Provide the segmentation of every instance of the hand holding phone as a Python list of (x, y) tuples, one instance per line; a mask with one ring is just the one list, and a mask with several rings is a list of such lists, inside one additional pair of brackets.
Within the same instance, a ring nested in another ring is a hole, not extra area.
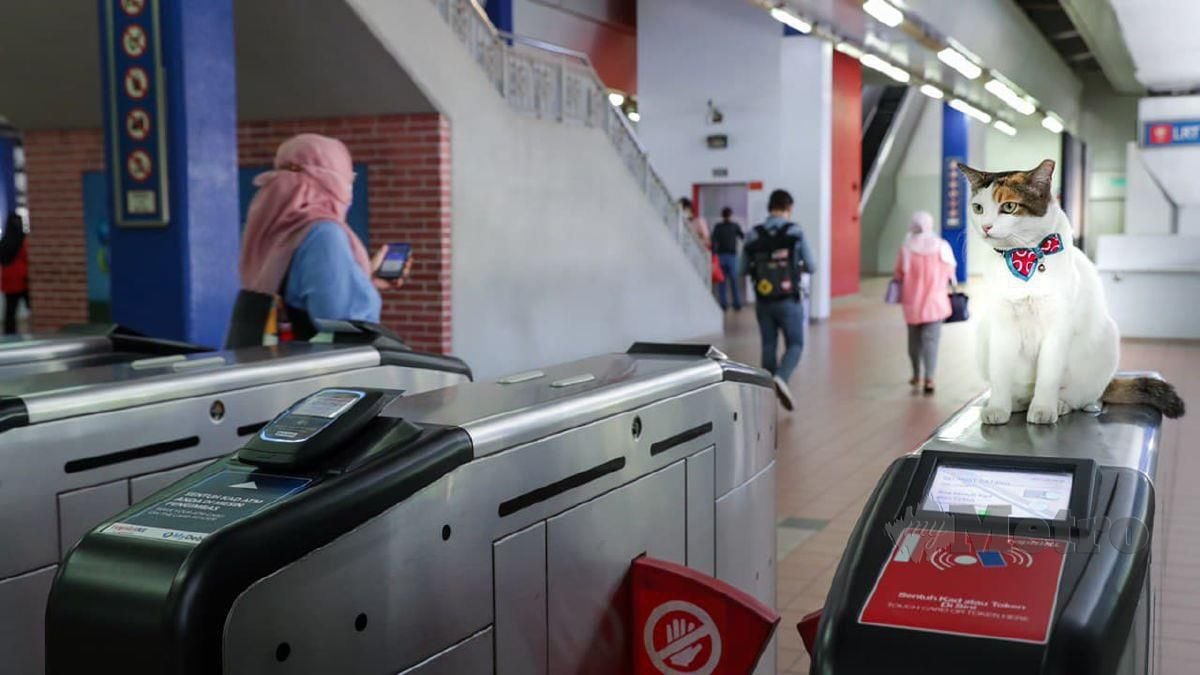
[(382, 260), (376, 269), (375, 276), (380, 279), (389, 281), (403, 277), (411, 254), (412, 246), (408, 243), (388, 243), (386, 251)]

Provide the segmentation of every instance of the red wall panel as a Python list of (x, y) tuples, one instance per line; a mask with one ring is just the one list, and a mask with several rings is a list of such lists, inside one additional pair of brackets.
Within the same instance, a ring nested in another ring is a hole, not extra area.
[(861, 233), (859, 205), (861, 193), (861, 102), (862, 80), (861, 66), (857, 60), (836, 51), (833, 55), (832, 82), (831, 242), (831, 293), (834, 297), (857, 293), (859, 289)]

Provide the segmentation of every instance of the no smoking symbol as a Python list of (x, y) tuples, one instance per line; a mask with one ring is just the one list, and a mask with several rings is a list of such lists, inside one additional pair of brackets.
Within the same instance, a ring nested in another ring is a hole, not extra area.
[(145, 6), (145, 0), (121, 0), (121, 8), (128, 16), (136, 16), (142, 13)]
[(643, 631), (646, 652), (655, 668), (665, 675), (712, 675), (721, 659), (722, 647), (721, 637), (710, 615), (697, 605), (684, 601), (673, 600), (661, 604), (650, 613)]
[(149, 78), (145, 70), (136, 66), (127, 70), (124, 80), (125, 90), (128, 96), (135, 99), (140, 99), (145, 97), (148, 91), (149, 83)]
[(127, 169), (130, 176), (137, 181), (145, 181), (150, 175), (152, 168), (152, 161), (149, 155), (144, 151), (139, 149), (130, 153), (127, 160)]
[(135, 24), (127, 27), (124, 32), (122, 38), (122, 43), (125, 53), (130, 57), (136, 58), (145, 53), (147, 45), (147, 37), (145, 32), (141, 26)]
[(130, 138), (137, 141), (145, 140), (151, 131), (151, 121), (149, 115), (145, 110), (138, 108), (134, 108), (127, 113), (126, 120), (126, 131)]

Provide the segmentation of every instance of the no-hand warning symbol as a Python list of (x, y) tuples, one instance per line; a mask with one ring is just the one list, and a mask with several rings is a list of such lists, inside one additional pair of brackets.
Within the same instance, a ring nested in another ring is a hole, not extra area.
[(141, 14), (145, 6), (145, 0), (121, 0), (121, 8), (128, 16), (137, 16)]
[(126, 71), (124, 82), (126, 93), (132, 98), (137, 99), (141, 99), (145, 97), (149, 88), (149, 77), (144, 69), (140, 67), (134, 66)]
[(151, 131), (151, 122), (149, 114), (144, 110), (140, 108), (134, 108), (129, 111), (126, 116), (126, 131), (130, 138), (137, 141), (145, 140)]
[(139, 57), (146, 52), (147, 44), (147, 35), (143, 28), (139, 25), (135, 24), (130, 24), (125, 30), (122, 36), (122, 45), (124, 50), (127, 55), (133, 58)]
[(134, 180), (141, 181), (148, 179), (153, 167), (152, 161), (149, 155), (143, 150), (138, 149), (131, 152), (127, 160), (127, 167), (129, 174)]
[(644, 629), (645, 649), (655, 667), (665, 675), (710, 675), (715, 669), (720, 660), (722, 648), (721, 636), (710, 615), (697, 605), (684, 601), (675, 600), (662, 603), (651, 612)]

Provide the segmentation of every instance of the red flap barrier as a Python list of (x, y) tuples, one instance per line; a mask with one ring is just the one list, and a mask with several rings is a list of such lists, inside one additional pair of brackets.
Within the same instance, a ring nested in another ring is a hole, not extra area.
[(815, 655), (814, 647), (818, 628), (823, 609), (819, 609), (804, 616), (797, 625), (797, 629), (801, 637), (803, 643), (810, 656)]
[(678, 564), (642, 556), (634, 561), (632, 567), (634, 630), (631, 640), (634, 650), (634, 675), (746, 675), (752, 672), (768, 644), (781, 617), (772, 608), (729, 584)]

